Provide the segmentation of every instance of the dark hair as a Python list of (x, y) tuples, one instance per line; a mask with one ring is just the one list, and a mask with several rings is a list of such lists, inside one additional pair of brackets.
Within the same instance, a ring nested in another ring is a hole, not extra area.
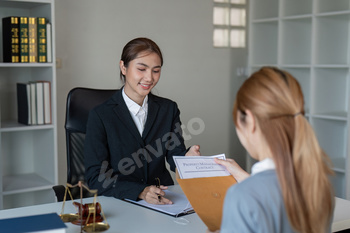
[[(155, 53), (160, 57), (161, 61), (161, 67), (163, 64), (163, 60), (162, 53), (160, 49), (156, 43), (150, 39), (139, 37), (141, 38), (136, 38), (128, 42), (124, 47), (122, 52), (121, 59), (124, 63), (124, 67), (128, 67), (130, 61), (134, 60), (138, 55), (140, 53), (145, 51), (149, 51), (151, 53)], [(124, 84), (125, 82), (125, 77), (120, 70), (120, 79), (121, 79)]]

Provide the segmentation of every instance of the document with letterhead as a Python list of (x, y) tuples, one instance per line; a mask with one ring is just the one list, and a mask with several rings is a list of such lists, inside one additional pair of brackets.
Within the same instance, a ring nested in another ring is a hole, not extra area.
[(196, 178), (209, 177), (226, 176), (230, 176), (230, 174), (222, 165), (216, 164), (213, 158), (226, 159), (225, 154), (218, 154), (220, 155), (206, 156), (173, 156), (174, 161), (179, 175), (181, 179), (187, 179)]
[(219, 229), (220, 229), (222, 216), (222, 210), (225, 197), (227, 191), (232, 185), (236, 184), (235, 178), (221, 165), (215, 163), (214, 158), (226, 159), (224, 154), (221, 154), (213, 156), (182, 156), (173, 158), (177, 166), (176, 179), (190, 202), (196, 213), (206, 225), (210, 231), (214, 232)]

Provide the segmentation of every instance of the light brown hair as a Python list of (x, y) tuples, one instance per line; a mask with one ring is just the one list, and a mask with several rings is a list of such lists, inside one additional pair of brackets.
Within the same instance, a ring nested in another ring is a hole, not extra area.
[[(238, 92), (234, 105), (233, 116), (236, 127), (238, 121), (244, 122), (245, 110), (249, 109), (253, 114), (270, 149), (276, 166), (276, 170), (289, 220), (293, 228), (298, 232), (317, 233), (325, 232), (330, 225), (334, 207), (334, 196), (332, 186), (329, 179), (333, 172), (331, 168), (330, 161), (328, 157), (320, 147), (314, 131), (304, 115), (304, 101), (301, 88), (297, 80), (290, 73), (271, 67), (263, 67), (244, 82)], [(242, 113), (239, 119), (237, 117), (238, 110)]]

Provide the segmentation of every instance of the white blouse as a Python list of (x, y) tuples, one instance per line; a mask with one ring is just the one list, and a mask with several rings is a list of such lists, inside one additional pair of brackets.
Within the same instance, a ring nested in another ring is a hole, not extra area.
[(144, 129), (145, 123), (147, 119), (148, 107), (148, 94), (145, 98), (143, 102), (142, 106), (139, 105), (131, 99), (125, 94), (124, 88), (123, 87), (122, 94), (123, 98), (129, 110), (137, 128), (141, 136)]

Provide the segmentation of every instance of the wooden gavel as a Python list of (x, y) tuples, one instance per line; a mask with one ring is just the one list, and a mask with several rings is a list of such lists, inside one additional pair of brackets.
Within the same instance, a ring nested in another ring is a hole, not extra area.
[(96, 202), (96, 206), (95, 208), (94, 203), (81, 204), (77, 202), (73, 202), (73, 205), (78, 207), (79, 213), (80, 215), (80, 212), (83, 217), (86, 217), (90, 214), (94, 214), (94, 211), (96, 215), (100, 215), (101, 211), (101, 206), (99, 202)]

